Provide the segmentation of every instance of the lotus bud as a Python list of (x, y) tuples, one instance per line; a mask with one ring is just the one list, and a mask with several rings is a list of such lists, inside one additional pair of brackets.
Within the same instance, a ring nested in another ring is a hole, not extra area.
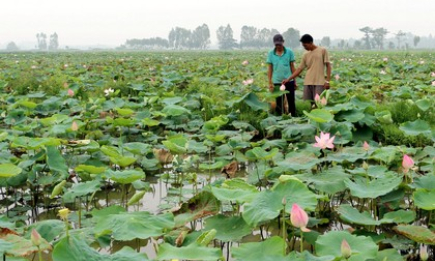
[(362, 168), (367, 171), (369, 167), (369, 164), (368, 166), (367, 162), (364, 161), (362, 165)]
[(42, 242), (41, 241), (41, 235), (36, 231), (38, 230), (32, 229), (31, 236), (31, 241), (33, 245), (38, 247), (40, 246)]
[(414, 162), (412, 158), (405, 154), (403, 157), (402, 164), (403, 169), (404, 167), (404, 171), (406, 174), (409, 170), (410, 169), (414, 166)]
[(343, 257), (347, 259), (351, 256), (352, 252), (351, 248), (347, 241), (344, 238), (341, 244), (341, 251), (342, 257)]
[(363, 148), (366, 152), (367, 151), (370, 149), (370, 145), (365, 141), (364, 140)]
[(286, 89), (286, 87), (283, 83), (280, 87), (280, 91), (285, 91)]
[(72, 89), (68, 89), (67, 94), (68, 92), (68, 96), (73, 97), (74, 95), (74, 91)]
[(79, 127), (78, 126), (77, 122), (75, 121), (73, 121), (71, 127), (72, 131), (77, 131)]
[(308, 232), (311, 231), (305, 227), (307, 226), (309, 219), (307, 213), (297, 204), (293, 204), (291, 211), (291, 215), (290, 219), (293, 226), (302, 229), (300, 230), (304, 232)]
[(282, 205), (285, 206), (286, 206), (287, 202), (287, 201), (286, 197), (283, 197), (282, 201)]

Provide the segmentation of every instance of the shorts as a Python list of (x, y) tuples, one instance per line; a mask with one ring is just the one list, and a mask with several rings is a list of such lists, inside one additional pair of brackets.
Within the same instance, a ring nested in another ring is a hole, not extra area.
[(310, 100), (314, 101), (316, 94), (320, 95), (325, 89), (323, 85), (305, 85), (304, 88), (303, 95), (303, 99), (306, 100)]

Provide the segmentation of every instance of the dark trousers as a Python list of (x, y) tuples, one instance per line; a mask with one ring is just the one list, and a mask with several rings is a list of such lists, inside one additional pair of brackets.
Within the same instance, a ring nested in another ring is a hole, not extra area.
[[(293, 81), (285, 83), (286, 89), (289, 93), (285, 94), (285, 95), (287, 99), (289, 112), (294, 118), (296, 115), (295, 94), (295, 85), (294, 81)], [(277, 115), (281, 115), (285, 113), (284, 102), (284, 95), (281, 96), (276, 98), (276, 107), (275, 111)], [(280, 88), (281, 84), (275, 84), (275, 90)]]

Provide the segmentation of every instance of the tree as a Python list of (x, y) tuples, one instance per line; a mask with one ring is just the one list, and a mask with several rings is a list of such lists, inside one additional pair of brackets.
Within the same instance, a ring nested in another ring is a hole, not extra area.
[(40, 50), (46, 50), (47, 48), (47, 44), (46, 40), (47, 36), (45, 33), (39, 33), (36, 35), (37, 39), (37, 48)]
[(392, 50), (395, 49), (395, 45), (391, 40), (388, 44), (388, 49)]
[(326, 37), (323, 37), (321, 41), (321, 45), (326, 47), (329, 48), (331, 43), (331, 40), (329, 36), (324, 36)]
[(229, 24), (225, 27), (226, 26), (220, 26), (217, 31), (217, 36), (219, 47), (219, 48), (224, 50), (228, 50), (232, 49), (237, 46), (236, 41), (233, 37), (233, 31), (230, 25)]
[(299, 30), (293, 28), (289, 28), (282, 34), (285, 41), (286, 41), (286, 45), (293, 49), (295, 49), (299, 47), (300, 45), (299, 40), (300, 42), (300, 34)]
[(16, 51), (20, 50), (19, 49), (15, 42), (9, 42), (6, 47), (6, 50), (11, 52)]
[(354, 43), (353, 48), (359, 50), (357, 49), (362, 49), (362, 42), (358, 40), (357, 39)]
[(398, 44), (397, 48), (400, 49), (401, 49), (402, 45), (401, 46), (403, 38), (406, 36), (406, 32), (405, 34), (404, 32), (400, 30), (397, 34), (396, 32), (396, 37)]
[(208, 26), (205, 24), (201, 25), (203, 26), (199, 26), (191, 33), (190, 42), (190, 47), (196, 49), (206, 49), (210, 43), (210, 32)]
[(338, 46), (337, 44), (338, 48), (343, 49), (346, 47), (346, 43), (344, 39), (341, 39), (338, 44)]
[(417, 46), (419, 43), (421, 39), (421, 37), (419, 36), (414, 36), (414, 41), (413, 39), (414, 43), (414, 47), (418, 47)]
[(258, 44), (257, 40), (258, 30), (256, 27), (252, 26), (245, 26), (247, 25), (243, 26), (241, 30), (240, 41), (240, 47), (243, 48), (258, 48)]
[(363, 38), (365, 49), (371, 49), (370, 34), (372, 32), (372, 28), (371, 28), (367, 26), (365, 27), (360, 29), (358, 29), (366, 35)]
[(191, 37), (193, 33), (189, 30), (184, 28), (179, 27), (175, 27), (177, 28), (171, 30), (168, 37), (170, 47), (174, 48), (175, 49), (191, 49), (192, 47), (191, 43), (192, 41)]
[(373, 42), (374, 43), (373, 45), (382, 50), (384, 49), (384, 44), (385, 36), (389, 33), (387, 29), (380, 27), (382, 28), (378, 28), (371, 31)]
[(54, 34), (50, 35), (50, 40), (48, 49), (51, 50), (57, 50), (59, 46), (58, 40), (58, 36), (56, 32)]

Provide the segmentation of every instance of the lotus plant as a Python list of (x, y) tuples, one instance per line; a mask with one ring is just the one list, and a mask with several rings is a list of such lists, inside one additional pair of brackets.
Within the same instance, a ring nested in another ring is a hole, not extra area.
[(249, 85), (253, 83), (255, 81), (252, 79), (249, 79), (245, 80), (241, 83), (244, 85)]
[(405, 154), (403, 157), (402, 164), (403, 170), (404, 168), (404, 173), (408, 173), (410, 169), (414, 166), (414, 162), (412, 158)]
[(368, 151), (370, 149), (370, 145), (366, 142), (368, 141), (364, 141), (363, 145), (363, 149), (366, 151)]
[(58, 215), (65, 223), (66, 231), (66, 235), (68, 239), (69, 236), (69, 228), (68, 217), (70, 213), (70, 210), (67, 208), (63, 208), (58, 211)]
[(32, 244), (38, 248), (38, 251), (39, 261), (42, 261), (42, 253), (40, 247), (40, 246), (42, 243), (42, 238), (40, 234), (39, 234), (37, 230), (33, 229), (31, 233), (31, 240)]
[(313, 146), (316, 147), (323, 149), (330, 148), (328, 149), (332, 149), (334, 148), (334, 144), (333, 144), (335, 137), (335, 136), (330, 137), (330, 133), (325, 133), (321, 132), (320, 134), (320, 138), (319, 136), (315, 136), (316, 142)]
[(351, 248), (347, 241), (344, 238), (341, 244), (341, 253), (343, 258), (347, 259), (351, 256), (352, 252)]
[(321, 98), (319, 95), (320, 94), (316, 94), (315, 98), (315, 102), (318, 108), (319, 107), (323, 107), (327, 105), (327, 99), (324, 97)]
[(300, 229), (301, 233), (300, 252), (303, 252), (303, 232), (310, 232), (310, 230), (306, 228), (307, 224), (308, 224), (309, 218), (306, 212), (297, 204), (293, 204), (290, 215), (291, 224), (295, 227)]

